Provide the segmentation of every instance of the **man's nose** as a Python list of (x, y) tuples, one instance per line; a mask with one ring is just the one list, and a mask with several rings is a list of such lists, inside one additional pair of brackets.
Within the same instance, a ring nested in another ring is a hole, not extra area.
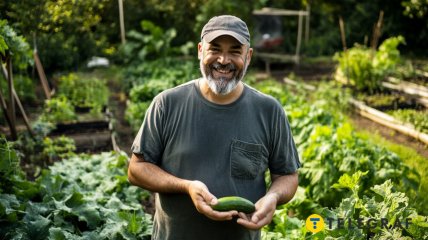
[(230, 63), (230, 58), (227, 53), (224, 53), (220, 54), (220, 55), (217, 60), (218, 60), (219, 63), (223, 65)]

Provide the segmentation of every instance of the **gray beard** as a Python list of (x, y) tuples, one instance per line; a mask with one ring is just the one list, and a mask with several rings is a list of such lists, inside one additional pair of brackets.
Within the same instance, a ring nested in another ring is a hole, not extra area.
[(207, 81), (208, 85), (211, 90), (211, 91), (217, 95), (226, 95), (230, 93), (237, 87), (239, 83), (243, 78), (246, 72), (247, 68), (247, 66), (245, 66), (243, 70), (236, 75), (233, 76), (232, 79), (228, 80), (227, 78), (222, 77), (219, 79), (214, 79), (212, 75), (210, 70), (207, 66), (203, 64), (202, 60), (200, 60), (200, 66), (201, 72), (203, 76)]

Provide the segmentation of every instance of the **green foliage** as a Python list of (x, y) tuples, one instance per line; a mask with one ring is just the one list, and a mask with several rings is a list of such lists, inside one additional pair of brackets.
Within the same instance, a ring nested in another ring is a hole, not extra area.
[[(276, 211), (273, 220), (270, 224), (263, 228), (262, 239), (273, 239), (271, 240), (287, 239), (361, 239), (369, 236), (375, 239), (424, 239), (428, 237), (428, 230), (427, 217), (419, 215), (413, 208), (409, 206), (409, 200), (404, 193), (395, 191), (392, 181), (388, 180), (381, 184), (372, 186), (370, 191), (360, 192), (361, 187), (360, 182), (366, 173), (358, 171), (351, 175), (345, 174), (339, 178), (338, 182), (332, 186), (337, 189), (345, 189), (351, 192), (350, 196), (343, 197), (339, 206), (330, 210), (322, 207), (313, 203), (310, 205), (304, 204), (309, 200), (305, 195), (305, 191), (301, 188), (298, 190), (294, 199), (288, 203), (279, 207)], [(329, 218), (334, 219), (342, 218), (345, 222), (343, 228), (339, 228), (334, 220), (331, 229), (329, 224), (325, 223), (325, 230), (315, 234), (308, 233), (303, 219), (316, 212), (323, 217), (325, 221)], [(367, 228), (367, 219), (374, 219), (376, 224), (370, 224), (375, 226)], [(364, 227), (358, 229), (357, 222), (358, 219), (363, 219)], [(387, 220), (387, 228), (383, 227), (380, 222), (382, 218)], [(407, 219), (411, 219), (411, 224), (406, 229), (405, 222)], [(310, 210), (302, 214), (302, 209), (309, 208)], [(351, 221), (352, 229), (348, 229), (350, 219)], [(397, 227), (397, 220), (402, 227)]]
[(73, 139), (65, 136), (61, 136), (56, 138), (45, 137), (43, 141), (43, 155), (47, 157), (49, 162), (52, 163), (55, 161), (62, 159), (69, 158), (73, 157), (75, 154), (74, 152), (76, 149), (75, 143)]
[(147, 110), (150, 105), (151, 101), (139, 102), (134, 102), (128, 101), (127, 106), (125, 113), (125, 119), (130, 125), (134, 133), (138, 132), (139, 128), (140, 128)]
[(24, 69), (29, 63), (32, 64), (31, 55), (31, 51), (29, 46), (24, 37), (17, 34), (13, 28), (9, 26), (6, 20), (0, 20), (0, 53), (1, 61), (5, 62), (6, 58), (13, 56), (13, 61), (14, 65), (20, 69)]
[(413, 109), (399, 109), (394, 111), (388, 112), (393, 116), (399, 120), (400, 120), (405, 123), (409, 123), (414, 126), (417, 131), (428, 133), (428, 112), (426, 111), (420, 111)]
[(428, 2), (425, 0), (405, 0), (401, 2), (401, 4), (405, 9), (403, 14), (412, 18), (422, 18), (427, 15), (428, 11)]
[[(18, 198), (11, 194), (0, 194), (0, 206), (4, 206), (9, 213), (8, 217), (0, 214), (1, 225), (0, 236), (7, 239), (15, 238), (26, 239), (45, 239), (49, 238), (60, 239), (149, 239), (151, 232), (152, 225), (150, 216), (142, 211), (139, 201), (143, 196), (147, 197), (148, 193), (128, 183), (126, 175), (128, 157), (122, 153), (105, 153), (91, 156), (83, 155), (73, 157), (65, 161), (56, 163), (48, 170), (44, 170), (42, 176), (36, 181), (41, 198)], [(16, 213), (12, 218), (10, 213)]]
[(130, 88), (129, 95), (129, 100), (127, 103), (127, 108), (125, 114), (125, 118), (130, 124), (134, 132), (138, 131), (144, 118), (145, 113), (153, 98), (162, 91), (191, 80), (195, 78), (195, 64), (191, 61), (184, 61), (181, 59), (167, 58), (169, 59), (161, 59), (153, 61), (147, 61), (137, 66), (130, 66), (125, 72), (125, 78), (128, 83), (126, 84), (127, 88)]
[(46, 72), (53, 70), (70, 69), (75, 68), (91, 56), (104, 54), (104, 49), (110, 48), (112, 44), (108, 43), (107, 35), (115, 28), (108, 25), (112, 23), (102, 23), (103, 18), (107, 7), (114, 3), (107, 0), (98, 1), (94, 0), (83, 1), (67, 0), (62, 1), (42, 0), (36, 2), (29, 0), (19, 0), (7, 4), (6, 12), (11, 21), (19, 32), (23, 33), (29, 39), (34, 39), (42, 62)]
[(131, 66), (127, 68), (124, 72), (124, 76), (125, 82), (122, 84), (125, 86), (125, 90), (129, 91), (132, 87), (143, 84), (150, 81), (166, 82), (175, 86), (188, 81), (195, 78), (200, 75), (196, 66), (196, 62), (189, 60), (178, 58), (162, 58), (152, 61), (145, 61), (135, 66)]
[(97, 113), (101, 112), (103, 108), (107, 105), (108, 101), (109, 91), (104, 81), (97, 78), (84, 78), (74, 73), (70, 73), (59, 78), (58, 94), (68, 99), (74, 107), (86, 108), (90, 108), (92, 112)]
[[(0, 136), (0, 170), (2, 181), (4, 176), (10, 176), (15, 174), (15, 173), (19, 171), (19, 158), (17, 153), (13, 148), (12, 144), (6, 140), (3, 136)], [(3, 181), (0, 182), (3, 183)], [(2, 192), (1, 189), (0, 192)]]
[(299, 171), (300, 175), (300, 184), (307, 187), (307, 196), (323, 206), (335, 207), (338, 202), (334, 200), (343, 197), (343, 192), (334, 191), (331, 187), (344, 173), (360, 171), (368, 172), (361, 182), (362, 190), (390, 179), (409, 193), (416, 190), (419, 184), (417, 172), (404, 165), (398, 156), (382, 147), (377, 146), (367, 141), (357, 137), (350, 125), (344, 121), (337, 111), (332, 111), (330, 103), (323, 100), (316, 100), (309, 105), (303, 97), (298, 97), (289, 93), (279, 83), (261, 82), (254, 86), (266, 93), (274, 95), (285, 107), (297, 147), (302, 160), (302, 167)]
[[(13, 75), (14, 88), (16, 93), (20, 99), (21, 103), (26, 104), (32, 105), (37, 103), (36, 93), (35, 89), (35, 85), (33, 81), (29, 77), (22, 75)], [(2, 77), (0, 77), (0, 88), (5, 99), (9, 98), (8, 84), (6, 80)], [(0, 125), (5, 125), (6, 123), (6, 119), (5, 119), (3, 114), (1, 112), (0, 117)]]
[(132, 29), (128, 34), (128, 38), (127, 42), (123, 47), (123, 52), (127, 63), (136, 64), (149, 60), (153, 60), (178, 55), (189, 55), (190, 49), (194, 44), (190, 42), (178, 47), (172, 47), (172, 40), (176, 37), (177, 33), (174, 27), (165, 31), (160, 27), (156, 25), (152, 22), (144, 19), (141, 23), (142, 32), (138, 32)]
[(130, 92), (130, 100), (134, 102), (145, 101), (150, 101), (158, 94), (164, 90), (173, 87), (172, 83), (167, 81), (163, 81), (151, 80), (144, 84), (133, 87)]
[[(339, 183), (334, 185), (337, 188), (346, 188), (352, 191), (353, 194), (350, 197), (343, 199), (339, 207), (332, 211), (338, 217), (355, 219), (361, 218), (366, 219), (372, 218), (378, 220), (383, 218), (387, 219), (389, 228), (383, 228), (379, 223), (373, 228), (356, 229), (355, 231), (351, 231), (344, 229), (341, 231), (330, 231), (331, 237), (343, 237), (347, 239), (355, 239), (369, 233), (368, 230), (373, 238), (378, 239), (399, 239), (407, 237), (414, 239), (424, 239), (428, 237), (428, 230), (427, 217), (418, 215), (416, 211), (409, 206), (409, 200), (404, 193), (394, 191), (394, 187), (390, 179), (381, 184), (373, 186), (371, 189), (374, 193), (367, 193), (364, 195), (355, 194), (358, 192), (360, 176), (364, 174), (358, 171), (351, 176), (345, 174), (339, 179)], [(402, 227), (395, 227), (396, 221), (400, 221), (404, 228), (404, 222), (409, 218), (413, 221), (405, 231)]]
[(402, 106), (407, 104), (407, 100), (405, 96), (397, 94), (376, 94), (372, 95), (358, 94), (357, 99), (361, 100), (371, 107), (382, 110), (383, 109), (398, 109)]
[(40, 121), (52, 123), (52, 124), (70, 122), (75, 121), (77, 118), (75, 111), (73, 106), (69, 100), (63, 96), (62, 97), (58, 97), (50, 99), (45, 100), (45, 104), (43, 110), (43, 111), (39, 118)]
[(373, 51), (372, 49), (359, 45), (356, 46), (343, 52), (337, 53), (334, 55), (334, 59), (338, 61), (338, 67), (337, 69), (339, 78), (344, 78), (357, 88), (358, 91), (363, 91), (367, 90), (371, 93), (378, 91), (381, 87), (381, 83), (385, 78), (387, 76), (393, 72), (395, 67), (401, 59), (397, 48), (400, 43), (404, 43), (404, 39), (401, 35), (397, 37), (393, 37), (386, 40), (380, 45), (378, 51)]

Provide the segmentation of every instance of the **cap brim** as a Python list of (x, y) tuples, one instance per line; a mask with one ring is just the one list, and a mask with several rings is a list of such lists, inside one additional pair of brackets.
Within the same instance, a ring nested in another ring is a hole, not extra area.
[(245, 38), (238, 34), (232, 31), (224, 30), (217, 30), (206, 34), (203, 38), (208, 43), (212, 41), (218, 37), (225, 35), (228, 35), (233, 37), (237, 40), (242, 44), (247, 44), (248, 42)]

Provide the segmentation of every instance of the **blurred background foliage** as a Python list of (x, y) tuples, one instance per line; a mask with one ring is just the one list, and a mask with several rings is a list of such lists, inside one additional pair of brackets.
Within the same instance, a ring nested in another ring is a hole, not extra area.
[[(338, 20), (340, 16), (344, 19), (347, 47), (352, 47), (354, 43), (369, 44), (374, 25), (378, 19), (380, 11), (384, 11), (384, 18), (380, 42), (392, 36), (402, 35), (408, 44), (400, 46), (401, 54), (419, 57), (426, 56), (428, 52), (425, 41), (428, 37), (428, 2), (424, 0), (385, 0), (371, 1), (345, 0), (341, 1), (325, 0), (318, 1), (308, 0), (258, 0), (250, 1), (238, 0), (234, 1), (222, 0), (163, 0), (124, 0), (125, 26), (127, 33), (142, 32), (142, 20), (150, 21), (162, 29), (174, 30), (176, 35), (167, 42), (171, 47), (183, 46), (189, 42), (197, 43), (202, 25), (213, 16), (223, 14), (232, 14), (246, 20), (252, 31), (256, 23), (251, 11), (265, 7), (299, 10), (305, 10), (310, 4), (310, 32), (309, 41), (302, 46), (302, 53), (306, 56), (331, 56), (337, 51), (342, 50)], [(15, 1), (0, 1), (0, 19), (6, 19), (19, 35), (23, 35), (33, 48), (37, 45), (42, 62), (47, 71), (75, 70), (84, 64), (88, 58), (95, 55), (108, 57), (114, 62), (123, 63), (119, 48), (120, 44), (119, 13), (117, 0), (15, 0)], [(287, 37), (292, 35), (290, 42), (294, 43), (297, 22), (297, 18), (285, 18), (283, 27)], [(285, 45), (284, 49), (294, 47)], [(196, 45), (193, 50), (196, 56)]]

